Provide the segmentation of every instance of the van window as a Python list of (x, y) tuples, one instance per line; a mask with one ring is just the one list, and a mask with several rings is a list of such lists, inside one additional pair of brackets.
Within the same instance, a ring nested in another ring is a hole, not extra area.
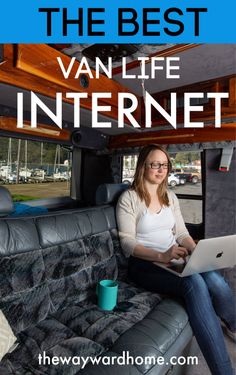
[(70, 196), (71, 161), (71, 152), (60, 145), (52, 143), (40, 142), (26, 140), (0, 137), (0, 183), (7, 187), (11, 193), (14, 201), (22, 201), (65, 196)]
[[(176, 153), (170, 153), (172, 164), (172, 170), (168, 177), (168, 183), (169, 189), (173, 190), (178, 196), (182, 214), (186, 223), (198, 224), (202, 222), (202, 182), (201, 159), (201, 152), (178, 152)], [(122, 182), (127, 183), (132, 183), (137, 161), (137, 155), (124, 155), (123, 159)]]
[(125, 155), (124, 157), (123, 155), (123, 159), (122, 178), (122, 182), (125, 183), (130, 184), (132, 183), (136, 167), (138, 156), (139, 155)]

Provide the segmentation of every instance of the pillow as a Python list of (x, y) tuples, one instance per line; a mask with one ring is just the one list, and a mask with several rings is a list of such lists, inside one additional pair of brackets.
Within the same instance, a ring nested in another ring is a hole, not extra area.
[(11, 351), (13, 345), (17, 339), (16, 338), (13, 333), (11, 328), (6, 318), (1, 310), (0, 311), (0, 361), (7, 352)]

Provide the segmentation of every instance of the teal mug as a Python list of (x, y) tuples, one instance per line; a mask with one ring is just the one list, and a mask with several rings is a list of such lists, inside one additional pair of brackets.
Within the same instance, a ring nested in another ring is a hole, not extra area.
[(118, 288), (118, 284), (116, 281), (112, 280), (101, 280), (97, 285), (96, 292), (98, 299), (98, 307), (104, 310), (113, 310), (117, 303)]

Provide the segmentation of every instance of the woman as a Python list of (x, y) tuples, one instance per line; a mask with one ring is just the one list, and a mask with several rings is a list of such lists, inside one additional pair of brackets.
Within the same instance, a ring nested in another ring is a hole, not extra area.
[(183, 298), (192, 328), (203, 354), (213, 375), (230, 375), (234, 373), (226, 348), (219, 318), (226, 324), (228, 335), (234, 340), (236, 339), (236, 328), (235, 305), (232, 291), (221, 275), (213, 271), (181, 278), (157, 266), (153, 262), (169, 263), (173, 259), (184, 258), (193, 251), (196, 245), (186, 229), (175, 194), (167, 189), (168, 174), (172, 168), (169, 156), (163, 148), (157, 145), (147, 145), (141, 151), (139, 157), (132, 187), (123, 193), (119, 200), (117, 207), (117, 219), (122, 248), (126, 256), (130, 256), (129, 261), (129, 275), (132, 280), (149, 290), (164, 294)]

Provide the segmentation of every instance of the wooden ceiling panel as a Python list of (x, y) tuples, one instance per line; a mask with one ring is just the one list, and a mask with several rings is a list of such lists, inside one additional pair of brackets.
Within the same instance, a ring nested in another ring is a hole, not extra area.
[(216, 128), (212, 126), (208, 126), (200, 129), (194, 128), (193, 129), (163, 130), (147, 132), (142, 132), (140, 135), (134, 134), (123, 135), (115, 137), (111, 137), (109, 145), (109, 148), (113, 149), (122, 148), (137, 147), (152, 143), (165, 144), (177, 144), (206, 142), (229, 141), (236, 140), (236, 123), (230, 123), (228, 124), (223, 124), (221, 128)]

